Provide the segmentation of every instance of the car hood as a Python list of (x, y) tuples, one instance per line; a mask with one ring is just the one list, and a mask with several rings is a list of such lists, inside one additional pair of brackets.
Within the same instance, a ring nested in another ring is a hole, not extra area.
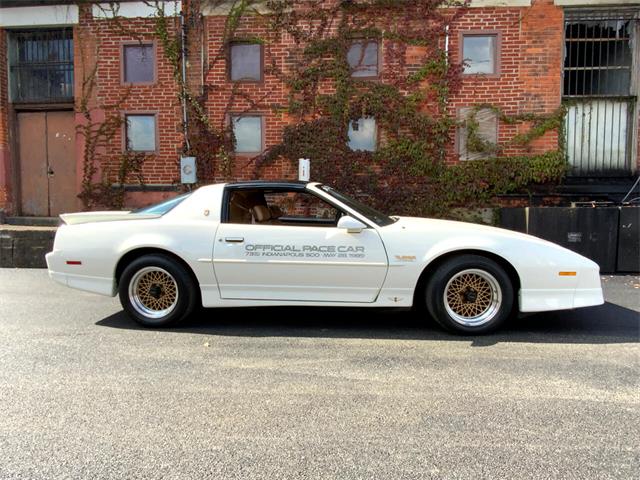
[(460, 235), (464, 236), (471, 235), (480, 235), (492, 237), (498, 239), (522, 241), (543, 245), (550, 246), (565, 250), (564, 248), (556, 244), (531, 235), (495, 227), (479, 224), (456, 221), (425, 218), (395, 216), (399, 220), (392, 226), (414, 233), (427, 233), (446, 232), (449, 236)]

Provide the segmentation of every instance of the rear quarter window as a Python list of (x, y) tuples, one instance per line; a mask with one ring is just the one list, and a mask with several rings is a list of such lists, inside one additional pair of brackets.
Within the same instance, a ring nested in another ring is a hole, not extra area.
[(186, 193), (164, 201), (145, 207), (132, 211), (132, 213), (163, 215), (170, 211), (192, 194), (190, 193)]

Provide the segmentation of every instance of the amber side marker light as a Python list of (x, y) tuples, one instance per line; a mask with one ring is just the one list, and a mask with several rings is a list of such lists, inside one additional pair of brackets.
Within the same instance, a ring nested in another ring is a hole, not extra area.
[(577, 272), (573, 271), (560, 271), (559, 274), (559, 276), (576, 276), (577, 274)]
[(80, 265), (83, 263), (80, 261), (66, 261), (66, 264), (69, 265)]

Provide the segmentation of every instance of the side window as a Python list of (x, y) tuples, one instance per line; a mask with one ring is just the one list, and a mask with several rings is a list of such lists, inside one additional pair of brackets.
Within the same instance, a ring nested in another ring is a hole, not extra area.
[(228, 196), (228, 222), (247, 224), (322, 227), (335, 226), (340, 215), (339, 210), (312, 194), (306, 192), (287, 190), (233, 190)]
[(347, 61), (351, 70), (351, 76), (357, 78), (379, 78), (379, 73), (378, 42), (374, 40), (368, 41), (363, 40), (353, 42), (350, 47), (347, 53)]
[(377, 127), (375, 118), (369, 117), (364, 117), (354, 121), (349, 122), (348, 137), (348, 145), (351, 150), (356, 151), (364, 151), (375, 152), (377, 144)]
[(240, 115), (242, 116), (231, 116), (231, 120), (235, 143), (235, 152), (241, 154), (253, 154), (260, 153), (263, 149), (263, 118), (259, 116)]
[(126, 114), (124, 125), (125, 150), (136, 152), (153, 152), (157, 150), (156, 125), (156, 114)]
[(328, 224), (336, 224), (338, 210), (314, 195), (304, 192), (273, 192), (265, 195), (268, 206), (273, 218), (285, 223), (298, 222), (305, 224), (314, 224), (318, 223), (326, 226)]
[(472, 33), (472, 34), (462, 34), (462, 57), (465, 64), (463, 73), (466, 75), (473, 74), (498, 74), (499, 56), (499, 38), (497, 33)]
[(229, 47), (229, 58), (230, 62), (229, 73), (230, 80), (234, 82), (259, 82), (263, 80), (262, 44), (240, 43), (232, 43)]
[(142, 43), (138, 44), (122, 45), (122, 70), (123, 82), (128, 84), (145, 83), (153, 83), (155, 80), (155, 49), (153, 43)]

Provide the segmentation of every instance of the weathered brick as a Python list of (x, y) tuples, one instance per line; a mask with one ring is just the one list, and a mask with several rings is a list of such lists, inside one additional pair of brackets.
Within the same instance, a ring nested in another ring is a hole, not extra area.
[[(449, 113), (454, 116), (459, 108), (484, 102), (494, 103), (509, 115), (531, 112), (541, 114), (553, 112), (561, 103), (563, 32), (563, 11), (550, 0), (538, 0), (527, 8), (487, 7), (470, 9), (449, 28), (449, 49), (451, 62), (460, 62), (460, 35), (465, 31), (497, 31), (500, 35), (500, 76), (465, 76), (460, 89), (449, 101)], [(157, 41), (157, 83), (149, 86), (125, 86), (121, 84), (121, 46), (124, 41), (154, 38), (154, 20), (144, 18), (119, 20), (120, 24), (93, 18), (86, 4), (81, 10), (80, 23), (74, 28), (76, 108), (80, 106), (84, 79), (96, 68), (96, 85), (88, 101), (93, 118), (104, 118), (108, 109), (117, 107), (118, 112), (156, 112), (158, 122), (158, 152), (147, 159), (143, 167), (144, 180), (148, 183), (169, 184), (179, 181), (178, 158), (183, 146), (181, 110), (172, 68)], [(208, 89), (205, 107), (213, 125), (222, 129), (227, 121), (225, 111), (244, 112), (252, 106), (241, 94), (230, 102), (233, 85), (228, 81), (223, 40), (225, 17), (208, 16), (194, 21), (190, 28), (187, 78), (191, 90), (199, 94)], [(279, 142), (285, 127), (293, 120), (290, 116), (273, 113), (272, 105), (286, 105), (288, 101), (286, 86), (274, 75), (265, 72), (264, 82), (257, 84), (239, 84), (236, 89), (261, 103), (251, 111), (265, 116), (265, 139), (267, 148)], [(11, 190), (12, 174), (9, 169), (15, 162), (16, 152), (10, 151), (9, 131), (10, 107), (7, 96), (6, 33), (0, 28), (0, 209), (15, 210), (16, 201)], [(281, 69), (292, 67), (287, 51), (295, 44), (290, 34), (283, 34), (275, 40), (269, 36), (258, 17), (242, 18), (237, 31), (238, 37), (267, 37), (265, 63), (272, 61)], [(101, 165), (96, 180), (106, 171), (116, 172), (123, 142), (121, 129), (96, 153)], [(526, 147), (507, 146), (504, 155), (534, 154), (557, 148), (557, 132), (549, 132)], [(263, 172), (266, 178), (290, 178), (296, 176), (296, 169), (286, 161), (276, 161)], [(249, 180), (254, 174), (252, 158), (240, 156), (235, 160), (233, 177)], [(526, 125), (499, 125), (498, 141), (503, 142), (526, 130)], [(424, 48), (410, 47), (406, 56), (408, 70), (417, 68)], [(131, 204), (145, 203), (166, 194), (157, 192), (127, 195)], [(449, 165), (458, 163), (453, 130), (446, 160)], [(322, 92), (328, 94), (336, 91), (330, 82), (322, 82)], [(383, 76), (393, 59), (384, 56)], [(81, 159), (83, 142), (78, 138), (77, 156)], [(177, 20), (172, 20), (171, 29), (178, 29)], [(128, 91), (130, 96), (118, 104)], [(78, 125), (84, 120), (78, 115)]]

